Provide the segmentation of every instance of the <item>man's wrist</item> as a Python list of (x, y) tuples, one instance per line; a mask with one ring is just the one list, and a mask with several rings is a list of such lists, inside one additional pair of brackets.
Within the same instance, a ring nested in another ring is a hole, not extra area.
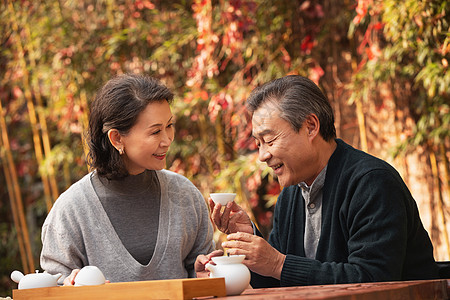
[(276, 264), (274, 264), (275, 266), (274, 275), (273, 277), (279, 280), (281, 279), (281, 275), (284, 264), (285, 258), (286, 260), (286, 255), (279, 253)]

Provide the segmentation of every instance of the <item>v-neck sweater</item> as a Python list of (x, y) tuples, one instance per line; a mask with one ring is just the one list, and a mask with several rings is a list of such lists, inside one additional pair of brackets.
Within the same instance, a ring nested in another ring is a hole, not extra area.
[(195, 277), (194, 264), (196, 257), (200, 254), (207, 254), (214, 250), (213, 230), (204, 198), (198, 190), (187, 178), (167, 170), (156, 171), (161, 189), (161, 197), (158, 235), (153, 255), (149, 263), (145, 265), (140, 264), (126, 249), (119, 238), (94, 190), (91, 180), (92, 172), (85, 176), (60, 195), (44, 222), (41, 235), (43, 246), (40, 260), (42, 269), (52, 274), (61, 273), (66, 277), (73, 269), (91, 265), (97, 266), (111, 282), (117, 282), (170, 279)]
[(398, 172), (387, 163), (362, 151), (356, 149), (336, 138), (337, 147), (329, 160), (323, 189), (322, 220), (321, 234), (315, 259), (306, 258), (304, 248), (305, 220), (305, 203), (299, 186), (295, 185), (284, 188), (278, 198), (274, 213), (273, 229), (269, 237), (269, 243), (286, 256), (279, 281), (252, 273), (252, 287), (289, 286), (331, 284), (404, 280), (438, 279), (437, 265), (434, 260), (432, 243), (421, 221), (416, 203)]
[[(122, 243), (130, 254), (139, 262), (144, 265), (148, 264), (153, 254), (155, 248), (158, 232), (159, 222), (161, 190), (155, 170), (147, 170), (137, 175), (130, 175), (124, 178), (112, 180), (98, 176), (98, 173), (94, 172), (91, 181), (95, 191), (116, 232)], [(135, 229), (140, 227), (140, 231)]]

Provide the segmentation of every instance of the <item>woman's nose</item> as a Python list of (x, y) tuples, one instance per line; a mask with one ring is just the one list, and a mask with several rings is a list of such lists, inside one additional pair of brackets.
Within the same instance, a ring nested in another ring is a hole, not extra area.
[(161, 141), (161, 146), (170, 146), (170, 145), (173, 140), (174, 136), (173, 132), (164, 131), (165, 133), (162, 138)]

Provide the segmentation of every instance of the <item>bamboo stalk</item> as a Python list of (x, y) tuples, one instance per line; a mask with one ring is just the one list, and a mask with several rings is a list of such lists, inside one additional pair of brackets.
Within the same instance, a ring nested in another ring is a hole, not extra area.
[[(43, 103), (40, 92), (39, 83), (35, 81), (31, 80), (31, 88), (36, 99), (37, 104), (37, 108), (36, 110), (38, 115), (39, 123), (42, 134), (42, 140), (44, 148), (44, 153), (46, 158), (51, 157), (51, 146), (45, 114), (44, 115)], [(48, 170), (50, 185), (52, 196), (53, 203), (58, 197), (59, 193), (53, 163), (50, 162), (48, 165)], [(35, 57), (34, 52), (35, 53), (31, 43), (29, 43), (28, 52), (28, 56), (30, 64), (32, 70), (36, 69), (36, 63), (34, 57)], [(26, 37), (31, 41), (31, 34), (30, 29), (28, 23), (24, 23), (24, 32), (26, 33)], [(38, 75), (37, 81), (39, 80), (39, 75)]]
[(223, 130), (221, 119), (222, 119), (220, 114), (218, 114), (215, 121), (215, 128), (216, 136), (215, 136), (217, 144), (219, 156), (219, 160), (221, 161), (225, 154), (225, 146)]
[[(207, 122), (204, 114), (199, 114), (198, 124), (199, 124), (200, 133), (200, 137), (202, 141), (202, 145), (206, 146), (209, 145), (210, 141), (208, 139), (209, 136), (207, 132)], [(214, 169), (213, 163), (211, 160), (211, 156), (209, 155), (205, 155), (207, 156), (204, 156), (205, 161), (208, 168), (208, 172), (213, 175)]]
[(449, 238), (444, 211), (445, 206), (443, 202), (443, 199), (441, 190), (441, 186), (439, 178), (439, 171), (435, 153), (431, 147), (429, 147), (429, 154), (430, 162), (432, 170), (434, 186), (438, 193), (438, 207), (439, 215), (441, 219), (443, 226), (443, 231), (444, 239), (448, 257), (450, 257), (450, 245)]
[(440, 156), (444, 165), (444, 175), (447, 188), (447, 195), (450, 199), (450, 178), (449, 161), (446, 154), (447, 152), (446, 148), (444, 143), (443, 142), (439, 144), (439, 148)]
[[(86, 93), (87, 92), (83, 89), (80, 93), (80, 104), (83, 111), (82, 117), (81, 118), (82, 132), (81, 136), (83, 147), (84, 153), (86, 158), (88, 157), (89, 147), (87, 143), (86, 137), (85, 134), (87, 132), (88, 128), (88, 103)], [(87, 165), (88, 171), (90, 173), (91, 169), (89, 165)]]
[(356, 111), (359, 128), (361, 143), (361, 148), (364, 152), (368, 152), (367, 134), (366, 129), (365, 117), (364, 115), (362, 101), (359, 97), (355, 102), (356, 102)]
[(7, 162), (9, 166), (9, 171), (11, 181), (9, 186), (11, 186), (14, 197), (9, 199), (13, 202), (11, 206), (13, 211), (16, 227), (19, 243), (20, 248), (23, 242), (23, 252), (27, 262), (23, 266), (25, 272), (30, 273), (34, 270), (34, 263), (31, 248), (27, 224), (25, 219), (24, 212), (17, 174), (10, 146), (6, 123), (4, 118), (3, 107), (0, 100), (0, 125), (2, 133), (3, 146)]
[[(363, 152), (368, 152), (367, 137), (365, 118), (363, 110), (363, 106), (362, 101), (364, 100), (359, 97), (357, 97), (355, 101), (356, 107), (356, 111), (358, 124), (360, 135), (361, 150), (365, 151)], [(357, 62), (355, 57), (353, 57), (352, 60), (352, 67), (353, 73), (356, 73), (357, 67)]]
[(114, 0), (110, 0), (106, 1), (106, 12), (108, 23), (109, 28), (114, 28), (115, 26), (115, 24), (114, 19), (115, 21), (114, 13), (113, 8), (114, 10)]
[[(3, 165), (3, 169), (7, 185), (7, 189), (9, 197), (13, 218), (14, 225), (16, 229), (16, 233), (19, 245), (19, 251), (23, 268), (26, 272), (30, 270), (28, 263), (23, 239), (23, 235), (21, 229), (16, 206), (16, 202), (13, 190), (14, 190), (11, 177), (10, 167), (7, 161), (5, 151), (3, 146), (0, 153), (2, 161), (4, 161)], [(2, 135), (3, 133), (3, 121), (1, 125)], [(0, 140), (0, 146), (2, 146), (2, 141)]]
[[(24, 93), (27, 103), (28, 113), (29, 117), (33, 135), (33, 139), (36, 157), (39, 164), (44, 160), (42, 149), (40, 136), (38, 130), (38, 123), (36, 117), (36, 113), (32, 97), (31, 89), (29, 83), (29, 75), (28, 71), (26, 67), (26, 62), (24, 58), (24, 50), (20, 39), (16, 38), (16, 45), (18, 52), (19, 60), (22, 66), (23, 76), (22, 78), (24, 86)], [(40, 170), (40, 174), (42, 179), (44, 190), (45, 199), (47, 207), (47, 211), (49, 212), (52, 206), (51, 193), (50, 186), (48, 178), (46, 174)], [(15, 18), (15, 13), (14, 8), (11, 1), (8, 1), (8, 8), (12, 18), (12, 26), (17, 35), (20, 36), (19, 30), (17, 22)]]

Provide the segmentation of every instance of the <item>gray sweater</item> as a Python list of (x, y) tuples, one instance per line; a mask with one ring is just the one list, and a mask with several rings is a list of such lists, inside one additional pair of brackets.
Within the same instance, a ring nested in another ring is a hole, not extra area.
[(119, 238), (94, 190), (90, 178), (94, 173), (90, 173), (74, 184), (58, 198), (44, 223), (42, 230), (42, 240), (43, 246), (40, 260), (42, 269), (52, 274), (61, 273), (66, 277), (74, 269), (89, 265), (97, 266), (104, 274), (106, 278), (113, 282), (169, 279), (195, 277), (193, 266), (197, 255), (209, 253), (214, 250), (213, 231), (205, 202), (200, 192), (189, 180), (182, 176), (166, 170), (156, 171), (161, 188), (161, 198), (158, 235), (155, 249), (150, 262), (146, 265), (139, 264), (126, 249)]

